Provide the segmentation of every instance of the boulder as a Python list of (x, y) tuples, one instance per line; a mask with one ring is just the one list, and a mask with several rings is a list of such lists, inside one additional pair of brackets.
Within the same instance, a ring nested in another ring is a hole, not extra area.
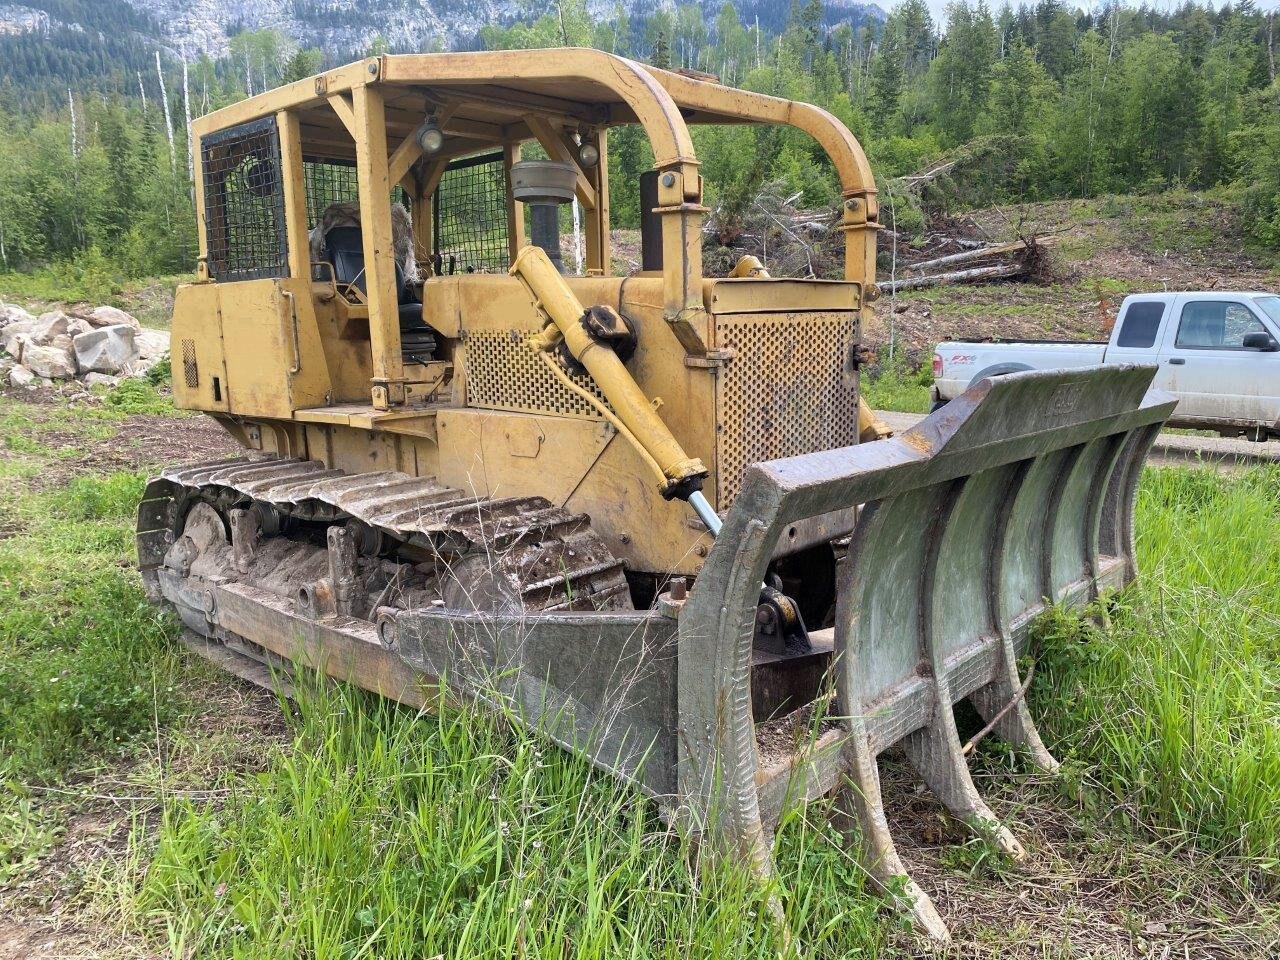
[(135, 329), (125, 324), (119, 324), (95, 329), (75, 337), (73, 342), (75, 361), (82, 373), (95, 372), (115, 375), (128, 372), (139, 356), (135, 344)]
[(66, 335), (71, 338), (94, 329), (94, 326), (88, 321), (78, 317), (71, 317), (68, 323)]
[(7, 382), (9, 372), (17, 365), (16, 361), (8, 357), (0, 356), (0, 383)]
[(132, 327), (135, 331), (141, 328), (139, 321), (127, 312), (111, 306), (104, 305), (95, 308), (83, 316), (92, 326), (103, 327), (119, 325), (126, 325)]
[(119, 377), (107, 374), (95, 372), (90, 372), (82, 378), (85, 385), (91, 387), (97, 386), (112, 387), (116, 386), (120, 381)]
[(158, 360), (170, 351), (170, 335), (168, 331), (143, 328), (136, 334), (134, 341), (139, 357), (145, 360)]
[(32, 321), (34, 324), (35, 317), (23, 308), (13, 304), (6, 304), (0, 303), (0, 328), (4, 328), (13, 323)]
[(16, 358), (18, 357), (21, 349), (21, 344), (29, 341), (31, 332), (38, 322), (34, 317), (28, 320), (16, 321), (0, 329), (0, 340), (6, 353)]
[(51, 346), (29, 343), (22, 350), (21, 361), (23, 366), (41, 378), (56, 379), (73, 379), (77, 371), (75, 356), (72, 350)]
[(16, 365), (9, 371), (8, 378), (8, 382), (15, 387), (32, 387), (36, 384), (37, 377), (32, 371), (21, 365)]
[(67, 335), (72, 318), (60, 310), (53, 310), (40, 315), (31, 331), (31, 339), (35, 344), (48, 345), (56, 336)]

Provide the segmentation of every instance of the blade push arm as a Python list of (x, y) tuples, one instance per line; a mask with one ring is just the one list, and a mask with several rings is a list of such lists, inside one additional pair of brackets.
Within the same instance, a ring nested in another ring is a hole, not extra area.
[(569, 353), (585, 368), (605, 396), (612, 411), (604, 411), (658, 475), (660, 492), (666, 499), (700, 500), (695, 506), (701, 516), (711, 509), (699, 491), (709, 472), (700, 459), (688, 457), (609, 343), (591, 331), (612, 315), (621, 328), (621, 321), (608, 306), (586, 310), (541, 248), (531, 245), (522, 248), (510, 271), (521, 280), (534, 298), (535, 306), (549, 321), (543, 331), (529, 340), (531, 347), (545, 355), (563, 342)]

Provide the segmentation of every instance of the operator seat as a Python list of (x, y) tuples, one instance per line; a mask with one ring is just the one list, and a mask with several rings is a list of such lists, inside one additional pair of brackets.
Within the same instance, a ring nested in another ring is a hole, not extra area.
[[(405, 362), (424, 363), (434, 358), (437, 342), (434, 334), (422, 317), (422, 303), (414, 298), (412, 290), (405, 281), (401, 264), (395, 263), (395, 276), (402, 354)], [(334, 278), (337, 283), (352, 285), (367, 294), (364, 253), (361, 227), (355, 226), (342, 226), (329, 229), (325, 235), (325, 255), (334, 268)]]

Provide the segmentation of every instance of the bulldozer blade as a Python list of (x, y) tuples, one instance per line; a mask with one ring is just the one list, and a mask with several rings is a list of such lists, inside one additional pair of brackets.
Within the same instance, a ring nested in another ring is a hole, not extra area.
[[(837, 814), (851, 826), (868, 873), (882, 889), (904, 897), (917, 926), (932, 939), (946, 941), (947, 927), (925, 893), (910, 880), (890, 834), (881, 797), (877, 756), (898, 745), (925, 784), (952, 815), (1015, 859), (1027, 854), (979, 796), (969, 772), (951, 707), (967, 697), (996, 733), (1017, 747), (1042, 772), (1058, 771), (1028, 712), (1018, 665), (1032, 619), (1052, 604), (1083, 604), (1135, 577), (1132, 525), (1137, 480), (1152, 441), (1175, 405), (1172, 396), (1149, 389), (1155, 368), (1125, 365), (1085, 370), (1029, 372), (985, 380), (899, 437), (753, 465), (678, 619), (678, 810), (705, 835), (717, 836), (764, 873), (771, 869), (771, 831), (788, 805), (837, 791)], [(796, 522), (862, 506), (838, 572), (835, 627), (813, 634), (832, 648), (834, 700), (829, 714), (782, 753), (758, 738), (767, 726), (752, 715), (751, 671), (754, 618), (762, 579), (780, 537)]]

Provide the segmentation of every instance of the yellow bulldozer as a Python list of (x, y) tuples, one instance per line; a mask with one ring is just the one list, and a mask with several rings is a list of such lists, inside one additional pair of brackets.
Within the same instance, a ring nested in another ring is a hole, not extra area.
[[(1019, 666), (1029, 622), (1050, 603), (1085, 603), (1135, 576), (1131, 531), (1136, 478), (1172, 399), (1149, 391), (1151, 369), (1126, 366), (1019, 374), (984, 381), (906, 433), (887, 439), (858, 399), (861, 329), (873, 302), (878, 211), (874, 179), (858, 140), (827, 111), (585, 49), (377, 56), (232, 104), (193, 123), (199, 249), (198, 278), (177, 290), (172, 329), (174, 395), (179, 406), (215, 417), (245, 450), (240, 459), (173, 467), (148, 485), (138, 516), (137, 554), (149, 595), (182, 618), (186, 643), (243, 677), (269, 683), (300, 663), (416, 707), (448, 697), (496, 705), (653, 798), (672, 821), (765, 874), (772, 868), (771, 830), (787, 807), (836, 791), (870, 874), (937, 940), (948, 931), (926, 895), (906, 878), (881, 807), (877, 755), (897, 745), (947, 810), (1016, 857), (1023, 851), (975, 792), (951, 707), (966, 697), (992, 728), (1046, 772), (1057, 769), (1028, 713)], [(784, 124), (811, 136), (827, 155), (840, 185), (843, 280), (777, 277), (748, 257), (723, 278), (703, 275), (704, 187), (689, 128), (696, 124)], [(631, 191), (642, 211), (640, 269), (619, 270), (610, 247), (610, 192)], [(609, 183), (608, 132), (638, 124), (655, 160), (636, 182)], [(563, 250), (561, 221), (575, 202), (582, 221), (582, 259)]]

